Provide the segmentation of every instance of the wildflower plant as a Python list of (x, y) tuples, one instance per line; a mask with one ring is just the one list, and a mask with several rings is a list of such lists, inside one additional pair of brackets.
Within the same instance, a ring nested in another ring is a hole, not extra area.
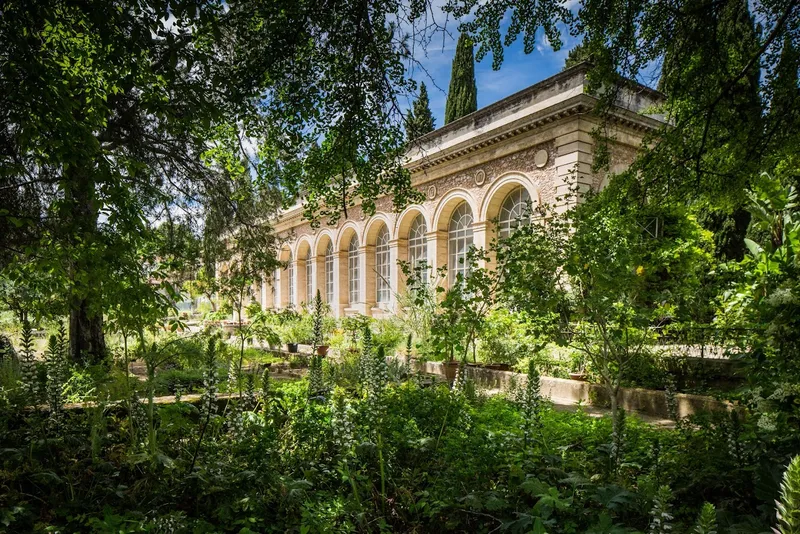
[(69, 370), (67, 359), (67, 338), (66, 331), (62, 322), (59, 326), (58, 334), (50, 337), (45, 355), (45, 360), (47, 372), (47, 378), (46, 389), (47, 399), (50, 410), (50, 417), (54, 422), (58, 423), (62, 415), (65, 397), (64, 394), (64, 386), (68, 378)]
[(784, 474), (780, 490), (780, 495), (779, 499), (776, 503), (777, 507), (777, 517), (779, 521), (778, 529), (775, 530), (776, 534), (800, 534), (800, 454), (793, 458)]
[(542, 400), (541, 393), (540, 374), (533, 358), (530, 358), (528, 365), (527, 378), (522, 400), (522, 410), (525, 423), (525, 444), (528, 445), (533, 441), (533, 434), (540, 434), (542, 425), (541, 418)]
[(217, 340), (215, 336), (209, 340), (207, 349), (204, 356), (203, 369), (202, 377), (204, 390), (201, 396), (200, 409), (202, 418), (207, 421), (217, 410), (218, 386), (218, 380), (216, 364), (216, 344)]
[(342, 390), (337, 388), (334, 392), (331, 399), (331, 420), (333, 437), (333, 441), (339, 454), (343, 456), (347, 456), (353, 453), (355, 444), (354, 410), (346, 395)]
[(713, 504), (706, 502), (701, 509), (697, 524), (691, 532), (694, 534), (717, 534), (716, 510)]
[(19, 358), (21, 375), (21, 384), (28, 403), (34, 404), (38, 401), (39, 395), (39, 384), (36, 369), (34, 343), (31, 324), (26, 318), (22, 326)]
[(320, 291), (318, 289), (313, 304), (314, 309), (313, 318), (313, 349), (308, 373), (309, 381), (309, 396), (316, 396), (325, 390), (322, 372), (322, 357), (316, 353), (317, 347), (322, 346), (324, 337), (323, 332), (324, 304), (322, 300)]
[(672, 498), (672, 493), (669, 486), (664, 485), (659, 488), (654, 498), (653, 507), (650, 513), (650, 517), (649, 534), (670, 534), (673, 530), (672, 520), (673, 516), (670, 509), (670, 505)]

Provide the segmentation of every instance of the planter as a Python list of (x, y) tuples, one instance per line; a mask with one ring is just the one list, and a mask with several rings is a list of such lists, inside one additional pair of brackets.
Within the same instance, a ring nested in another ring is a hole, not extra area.
[(442, 367), (446, 378), (448, 382), (453, 382), (455, 379), (456, 373), (460, 362), (454, 361), (446, 361), (442, 363)]
[(581, 371), (579, 372), (571, 372), (569, 373), (570, 379), (578, 381), (586, 381), (586, 373)]
[(316, 352), (318, 356), (322, 356), (322, 357), (326, 356), (328, 352), (329, 346), (325, 345), (321, 345), (316, 348)]
[(298, 343), (287, 343), (287, 349), (289, 353), (297, 353), (298, 351)]
[(511, 370), (511, 364), (505, 363), (494, 363), (490, 364), (486, 364), (484, 368), (494, 370), (501, 371), (507, 371)]

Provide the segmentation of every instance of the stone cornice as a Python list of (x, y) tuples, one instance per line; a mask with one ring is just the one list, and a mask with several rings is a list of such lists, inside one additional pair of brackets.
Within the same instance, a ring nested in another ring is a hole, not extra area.
[[(427, 170), (440, 164), (454, 160), (476, 151), (499, 143), (534, 129), (545, 127), (562, 120), (592, 113), (598, 103), (598, 99), (584, 93), (534, 113), (498, 129), (474, 137), (460, 144), (440, 150), (432, 149), (431, 153), (405, 165), (408, 170), (413, 173)], [(636, 131), (653, 132), (664, 125), (661, 121), (621, 108), (615, 108), (604, 117), (610, 122)]]

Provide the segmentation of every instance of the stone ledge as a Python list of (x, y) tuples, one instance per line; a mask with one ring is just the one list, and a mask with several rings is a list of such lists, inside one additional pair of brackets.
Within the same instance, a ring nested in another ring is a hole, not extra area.
[[(561, 403), (570, 402), (574, 404), (582, 403), (595, 406), (607, 406), (608, 397), (602, 385), (579, 381), (542, 376), (541, 381), (541, 390), (543, 395), (551, 399), (557, 399)], [(660, 418), (669, 418), (665, 392), (640, 388), (620, 388), (620, 404), (624, 409)], [(734, 404), (707, 396), (680, 393), (676, 395), (678, 407), (678, 416), (684, 417), (703, 412), (724, 411), (733, 410)], [(525, 374), (508, 371), (502, 371), (466, 366), (466, 372), (468, 377), (481, 387), (489, 389), (505, 389), (515, 380), (520, 382), (525, 380)], [(420, 362), (415, 359), (414, 364), (423, 372), (445, 377), (445, 371), (441, 362)]]

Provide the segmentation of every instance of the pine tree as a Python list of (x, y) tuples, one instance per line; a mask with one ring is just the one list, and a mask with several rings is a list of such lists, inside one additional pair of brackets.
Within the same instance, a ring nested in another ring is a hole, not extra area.
[(406, 124), (406, 131), (407, 141), (410, 142), (435, 129), (435, 121), (430, 109), (429, 100), (427, 89), (423, 81), (420, 87), (420, 92), (418, 97), (413, 104), (412, 109), (409, 111)]
[(477, 90), (474, 71), (474, 63), (473, 44), (471, 40), (466, 34), (462, 33), (459, 38), (452, 66), (452, 70), (445, 112), (445, 125), (477, 110)]

